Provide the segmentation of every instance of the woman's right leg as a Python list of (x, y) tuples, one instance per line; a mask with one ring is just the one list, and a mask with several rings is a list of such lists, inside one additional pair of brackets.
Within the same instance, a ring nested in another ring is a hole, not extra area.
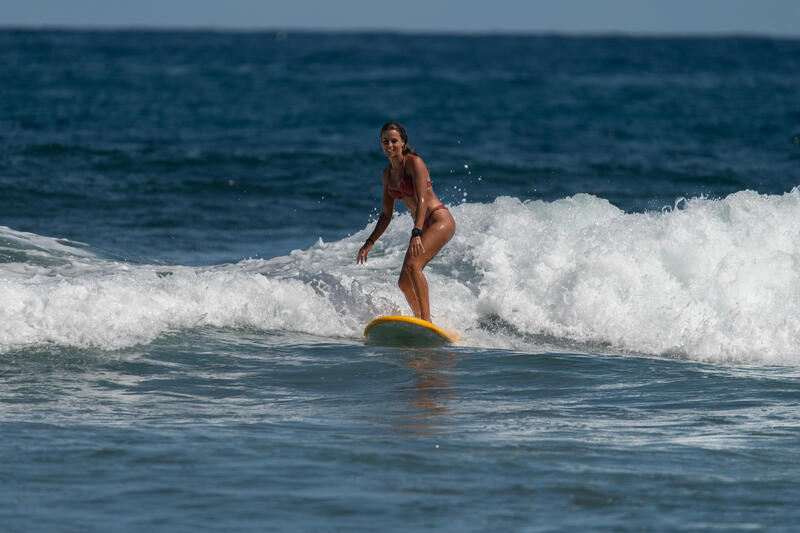
[(405, 268), (402, 268), (400, 276), (398, 281), (398, 285), (406, 298), (409, 305), (410, 306), (415, 317), (419, 318), (421, 317), (420, 306), (411, 278)]
[(452, 237), (455, 231), (455, 222), (448, 210), (441, 210), (433, 213), (431, 223), (422, 237), (425, 252), (418, 257), (410, 257), (410, 251), (406, 253), (398, 284), (403, 292), (415, 316), (424, 320), (430, 321), (430, 307), (428, 285), (422, 270), (432, 258), (436, 256), (443, 247)]

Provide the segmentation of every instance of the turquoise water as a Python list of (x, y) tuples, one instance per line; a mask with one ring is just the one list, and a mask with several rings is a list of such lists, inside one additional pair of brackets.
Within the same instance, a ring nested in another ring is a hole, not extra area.
[[(7, 531), (345, 531), (357, 530), (544, 531), (794, 530), (798, 484), (800, 257), (799, 41), (748, 39), (592, 38), (283, 33), (28, 32), (0, 30), (0, 150), (0, 530)], [(362, 327), (375, 315), (409, 312), (395, 284), (412, 221), (401, 209), (365, 265), (355, 265), (355, 254), (375, 222), (384, 160), (376, 136), (389, 118), (403, 122), (458, 224), (458, 233), (428, 269), (435, 322), (459, 330), (464, 340), (446, 349), (410, 350), (364, 345)]]

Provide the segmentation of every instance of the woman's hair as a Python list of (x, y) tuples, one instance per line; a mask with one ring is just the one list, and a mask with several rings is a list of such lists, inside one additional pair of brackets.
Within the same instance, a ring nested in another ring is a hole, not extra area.
[(391, 130), (397, 131), (400, 135), (401, 139), (404, 143), (403, 151), (403, 155), (409, 154), (414, 155), (418, 155), (413, 148), (408, 145), (408, 136), (406, 131), (404, 127), (398, 122), (394, 121), (390, 121), (383, 125), (381, 129), (380, 135), (382, 136), (384, 132)]

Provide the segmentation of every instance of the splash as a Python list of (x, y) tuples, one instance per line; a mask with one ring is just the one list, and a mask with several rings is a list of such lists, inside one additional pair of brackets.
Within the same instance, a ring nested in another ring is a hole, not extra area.
[[(800, 322), (800, 193), (794, 190), (779, 196), (743, 191), (719, 200), (700, 198), (682, 201), (661, 212), (625, 213), (601, 198), (579, 195), (554, 202), (524, 201), (503, 196), (488, 204), (466, 203), (450, 208), (459, 226), (455, 237), (426, 270), (431, 287), (434, 321), (460, 331), (467, 345), (537, 350), (543, 342), (611, 351), (641, 353), (717, 362), (800, 365)], [(283, 257), (207, 267), (161, 266), (106, 260), (83, 245), (0, 228), (0, 352), (44, 344), (114, 349), (152, 341), (165, 333), (206, 326), (296, 332), (327, 337), (359, 338), (363, 325), (377, 314), (409, 312), (395, 283), (411, 223), (407, 215), (397, 216), (364, 266), (354, 264), (355, 253), (372, 226), (338, 242), (316, 244)]]
[(797, 297), (800, 278), (800, 196), (796, 189), (782, 196), (766, 196), (745, 190), (721, 200), (694, 199), (661, 213), (625, 214), (603, 200), (583, 195), (551, 203), (534, 202), (524, 203), (504, 197), (494, 203), (497, 219), (489, 222), (481, 208), (467, 206), (475, 242), (467, 251), (467, 261), (479, 270), (476, 309), (479, 315), (496, 315), (522, 332), (606, 345), (625, 350), (714, 361), (780, 364), (800, 362), (796, 345), (800, 327), (794, 320), (800, 310)]

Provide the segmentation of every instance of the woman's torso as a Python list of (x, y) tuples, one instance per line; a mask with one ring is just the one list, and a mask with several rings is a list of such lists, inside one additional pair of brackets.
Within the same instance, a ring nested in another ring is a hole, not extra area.
[[(389, 173), (388, 186), (390, 196), (397, 200), (401, 200), (411, 213), (414, 218), (416, 215), (417, 203), (410, 166), (411, 158), (420, 156), (412, 155), (405, 155), (402, 163), (397, 169), (388, 166)], [(441, 203), (434, 193), (430, 179), (428, 179), (426, 190), (421, 193), (425, 195), (426, 203), (428, 214)]]

